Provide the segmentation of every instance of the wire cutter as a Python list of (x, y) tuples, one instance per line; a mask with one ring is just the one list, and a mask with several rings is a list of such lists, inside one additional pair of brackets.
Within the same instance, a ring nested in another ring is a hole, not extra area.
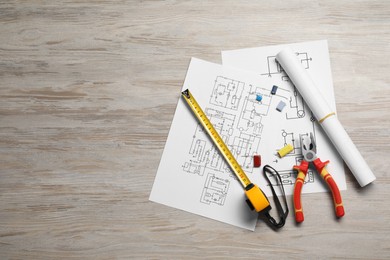
[(336, 216), (340, 218), (345, 214), (340, 192), (337, 185), (332, 177), (329, 173), (325, 168), (329, 161), (322, 162), (316, 155), (316, 146), (314, 138), (312, 133), (310, 133), (310, 137), (304, 134), (301, 138), (301, 146), (303, 158), (299, 166), (295, 165), (293, 169), (298, 171), (298, 173), (294, 188), (293, 199), (295, 214), (296, 222), (300, 223), (304, 221), (304, 217), (301, 202), (301, 193), (304, 182), (310, 162), (314, 162), (313, 163), (316, 169), (321, 176), (325, 181), (330, 189), (332, 193)]

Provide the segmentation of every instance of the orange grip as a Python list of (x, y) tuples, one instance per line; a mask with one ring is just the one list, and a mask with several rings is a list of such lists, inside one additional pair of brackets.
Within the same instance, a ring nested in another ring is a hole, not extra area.
[(304, 182), (304, 180), (306, 175), (307, 174), (300, 170), (298, 173), (294, 188), (293, 199), (294, 208), (295, 214), (295, 218), (297, 223), (300, 223), (304, 221), (304, 216), (301, 201), (301, 193)]
[(336, 215), (337, 217), (341, 217), (345, 214), (341, 196), (340, 192), (336, 183), (332, 177), (324, 167), (321, 172), (321, 175), (328, 185), (332, 193), (335, 209)]

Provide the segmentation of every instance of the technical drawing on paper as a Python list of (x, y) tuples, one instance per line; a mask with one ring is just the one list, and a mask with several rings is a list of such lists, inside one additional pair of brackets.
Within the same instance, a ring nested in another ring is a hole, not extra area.
[[(269, 164), (280, 172), (286, 195), (292, 195), (297, 172), (293, 171), (293, 165), (299, 165), (302, 159), (300, 137), (313, 131), (319, 148), (318, 152), (321, 157), (330, 160), (329, 168), (341, 190), (346, 188), (342, 161), (336, 154), (300, 96), (282, 71), (271, 57), (285, 46), (273, 48), (247, 49), (223, 53), (223, 59), (227, 67), (192, 58), (185, 80), (183, 90), (187, 88), (193, 93), (207, 116), (251, 181), (259, 186), (267, 196), (272, 196), (262, 171), (262, 166)], [(254, 230), (258, 217), (257, 213), (249, 209), (245, 203), (245, 194), (239, 182), (210, 138), (191, 112), (184, 100), (180, 99), (178, 103), (149, 200), (248, 229)], [(321, 87), (334, 103), (330, 71), (329, 59), (326, 42), (322, 41), (298, 45), (301, 59), (311, 74), (316, 76), (316, 80), (323, 83)], [(327, 190), (322, 180), (309, 169), (303, 193), (319, 192)], [(287, 144), (294, 145), (293, 150), (281, 159), (276, 152)], [(259, 168), (253, 167), (253, 155), (260, 155), (262, 164)], [(236, 65), (242, 66), (242, 70), (231, 68)], [(284, 104), (283, 108), (276, 109), (280, 103)], [(271, 183), (275, 184), (276, 180), (270, 177)], [(277, 187), (276, 192), (281, 192)]]
[[(205, 113), (240, 165), (248, 172), (253, 172), (252, 161), (252, 156), (258, 152), (260, 144), (263, 127), (262, 118), (268, 115), (270, 105), (272, 97), (269, 89), (258, 87), (224, 77), (218, 76), (215, 81), (210, 100), (210, 106), (205, 109)], [(194, 130), (192, 143), (188, 152), (188, 160), (183, 163), (182, 168), (185, 173), (195, 174), (204, 178), (205, 173), (211, 171), (229, 178), (235, 179), (228, 166), (216, 148), (209, 140), (201, 125), (199, 123)], [(212, 175), (208, 174), (205, 183), (206, 183), (201, 195), (201, 201), (208, 204), (212, 203), (222, 205), (228, 191), (229, 185), (223, 186), (223, 189), (217, 189), (215, 184), (228, 183), (226, 179), (222, 180), (214, 174)], [(262, 94), (263, 98), (261, 102), (255, 100), (256, 95)]]
[[(281, 66), (276, 60), (276, 55), (274, 56), (267, 56), (267, 65), (268, 71), (267, 73), (263, 73), (260, 75), (266, 75), (269, 77), (271, 77), (276, 74), (282, 74), (281, 77), (283, 81), (289, 81), (288, 77), (284, 72), (283, 68)], [(310, 61), (312, 61), (312, 60), (311, 56), (310, 58), (307, 52), (298, 52), (296, 54), (300, 60), (306, 70), (310, 68)]]
[[(189, 154), (190, 156), (189, 161), (185, 162), (183, 166), (183, 171), (201, 176), (205, 173), (206, 169), (210, 169), (222, 172), (230, 173), (230, 170), (223, 160), (215, 146), (208, 140), (207, 133), (205, 133), (203, 127), (199, 124), (198, 124), (193, 135), (193, 139), (190, 147)], [(233, 127), (235, 116), (231, 114), (226, 113), (210, 108), (204, 111), (226, 144), (229, 140), (233, 134)]]
[(215, 85), (211, 96), (210, 103), (219, 106), (236, 110), (238, 109), (238, 105), (240, 101), (242, 93), (244, 87), (244, 83), (230, 79), (220, 76), (215, 80)]
[[(291, 161), (291, 165), (300, 165), (303, 158), (301, 154), (301, 142), (300, 144), (301, 137), (301, 133), (297, 139), (292, 132), (288, 133), (283, 129), (281, 134), (283, 139), (284, 145), (291, 144), (294, 146), (294, 151), (285, 156)], [(278, 170), (282, 180), (283, 185), (295, 185), (296, 173), (292, 168), (288, 169)], [(309, 168), (306, 179), (305, 179), (304, 183), (314, 183), (314, 175), (313, 170)], [(279, 185), (278, 183), (271, 181), (274, 179), (270, 173), (269, 178), (273, 186)], [(278, 163), (278, 158), (274, 162)]]
[[(305, 104), (303, 98), (299, 94), (295, 87), (293, 87), (293, 92), (289, 94), (286, 98), (289, 104), (290, 108), (286, 114), (286, 118), (288, 119), (301, 118), (305, 117), (306, 112), (305, 111)], [(271, 77), (277, 75), (281, 77), (282, 81), (289, 81), (288, 77), (281, 66), (276, 60), (276, 56), (268, 56), (266, 61), (268, 72), (264, 73), (261, 73), (261, 75)], [(305, 69), (310, 69), (310, 63), (313, 59), (309, 55), (307, 52), (299, 52), (295, 54), (299, 57), (299, 58)], [(284, 88), (279, 89), (279, 94)]]
[(210, 173), (207, 176), (202, 193), (200, 201), (203, 203), (207, 204), (214, 203), (218, 205), (223, 206), (227, 195), (227, 190), (228, 192), (230, 182), (228, 178), (226, 177), (224, 178), (218, 177), (214, 174)]
[[(287, 100), (287, 106), (283, 111), (286, 119), (280, 133), (280, 141), (275, 144), (274, 151), (290, 143), (295, 147), (294, 151), (286, 156), (285, 160), (291, 160), (289, 168), (279, 169), (285, 185), (290, 185), (294, 183), (296, 175), (292, 170), (292, 166), (301, 159), (299, 136), (296, 136), (296, 120), (300, 120), (312, 114), (307, 109), (301, 97), (297, 94), (295, 89), (280, 86), (277, 95), (271, 95), (272, 86), (256, 86), (225, 77), (217, 76), (210, 97), (208, 106), (204, 109), (205, 113), (238, 162), (248, 175), (253, 172), (253, 155), (259, 154), (264, 126), (263, 121), (269, 114), (271, 109), (275, 109), (272, 104), (281, 100)], [(223, 205), (228, 194), (230, 179), (235, 180), (235, 177), (222, 157), (209, 138), (201, 125), (197, 124), (192, 136), (192, 140), (187, 159), (182, 165), (183, 173), (188, 174), (193, 174), (205, 179), (205, 184), (200, 194), (200, 201), (209, 205)], [(314, 122), (310, 120), (304, 120), (301, 124), (308, 131), (314, 132)], [(275, 164), (280, 161), (275, 152)], [(306, 182), (313, 182), (313, 178), (309, 177)], [(257, 95), (261, 95), (261, 101), (256, 100)]]

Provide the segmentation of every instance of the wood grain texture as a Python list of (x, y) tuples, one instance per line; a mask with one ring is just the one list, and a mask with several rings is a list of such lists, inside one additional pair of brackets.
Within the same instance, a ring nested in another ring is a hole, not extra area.
[[(385, 0), (335, 1), (140, 1), (17, 0), (0, 2), (0, 259), (31, 259), (76, 258), (107, 259), (129, 258), (196, 259), (210, 258), (303, 259), (345, 258), (354, 259), (390, 259), (390, 178), (388, 172), (390, 148), (390, 79), (390, 2)], [(328, 38), (339, 118), (376, 175), (377, 181), (364, 189), (360, 188), (351, 174), (347, 173), (347, 191), (342, 192), (347, 214), (341, 221), (335, 221), (330, 195), (326, 193), (303, 195), (303, 201), (306, 213), (304, 225), (296, 226), (291, 214), (284, 229), (274, 232), (260, 221), (254, 233), (148, 201), (149, 196), (187, 68), (191, 56), (221, 63), (220, 51), (225, 50)]]

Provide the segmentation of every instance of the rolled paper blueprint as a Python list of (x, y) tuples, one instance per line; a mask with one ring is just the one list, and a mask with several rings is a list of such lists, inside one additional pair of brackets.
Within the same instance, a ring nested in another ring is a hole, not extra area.
[(296, 54), (290, 49), (285, 49), (277, 54), (276, 59), (283, 68), (305, 101), (331, 141), (357, 180), (361, 187), (363, 187), (372, 182), (377, 178), (374, 175), (347, 133), (339, 121), (335, 113), (330, 107), (321, 93), (307, 72), (303, 67), (298, 59)]

